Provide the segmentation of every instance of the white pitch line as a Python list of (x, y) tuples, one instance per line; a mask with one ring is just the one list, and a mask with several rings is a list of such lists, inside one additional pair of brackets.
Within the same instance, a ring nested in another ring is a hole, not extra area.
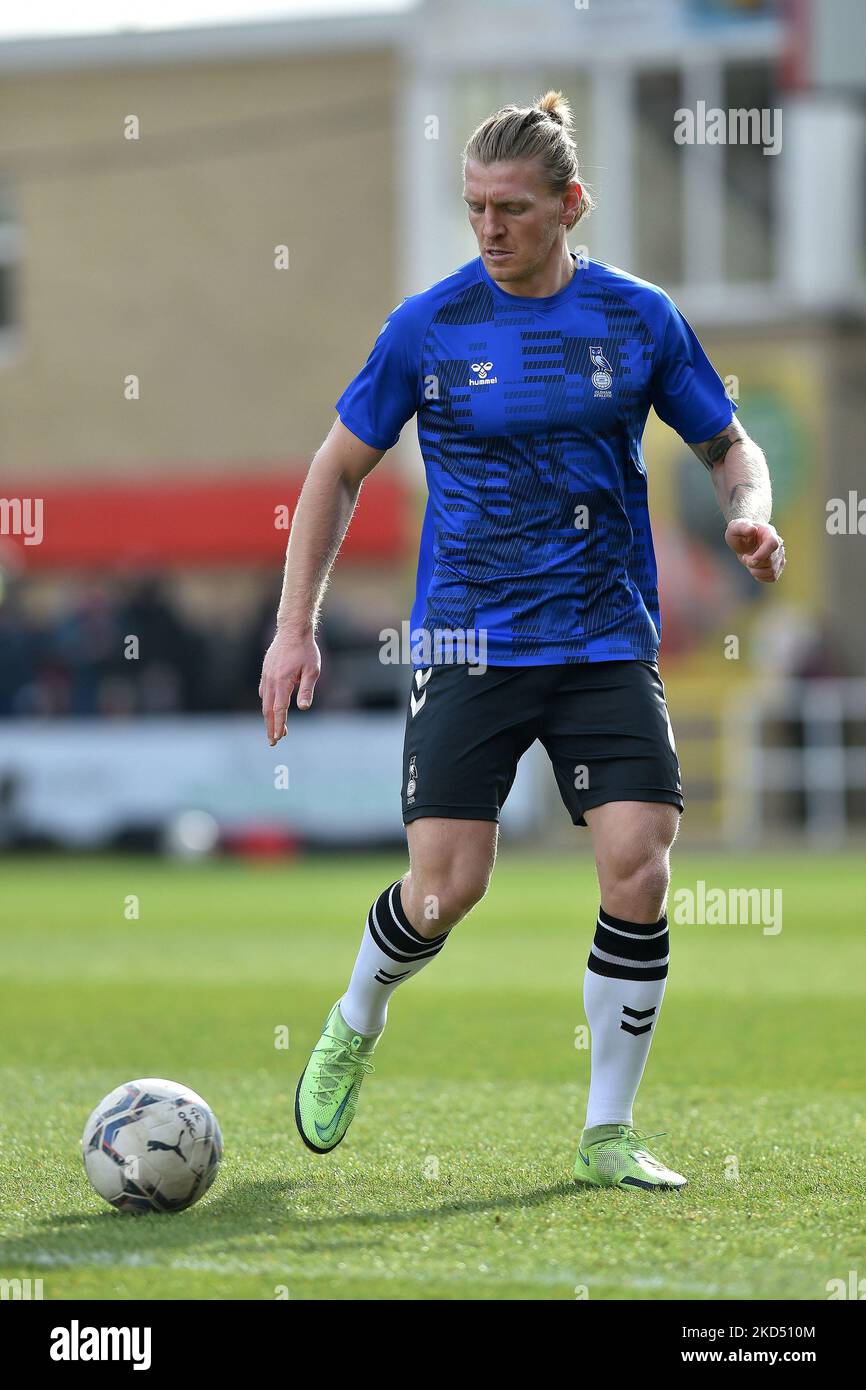
[(500, 1272), (493, 1270), (455, 1270), (453, 1266), (437, 1266), (428, 1271), (388, 1270), (370, 1270), (368, 1266), (356, 1268), (313, 1268), (254, 1263), (243, 1260), (213, 1260), (195, 1257), (185, 1257), (168, 1260), (133, 1252), (93, 1251), (84, 1256), (38, 1254), (21, 1263), (22, 1269), (34, 1264), (40, 1268), (75, 1268), (83, 1270), (89, 1265), (118, 1268), (154, 1268), (229, 1275), (269, 1276), (281, 1282), (293, 1279), (351, 1280), (357, 1282), (373, 1282), (383, 1279), (422, 1284), (444, 1279), (459, 1282), (466, 1280), (534, 1286), (586, 1286), (592, 1299), (592, 1287), (668, 1290), (709, 1297), (749, 1298), (754, 1291), (744, 1287), (671, 1280), (660, 1275), (627, 1277), (580, 1274), (569, 1271)]

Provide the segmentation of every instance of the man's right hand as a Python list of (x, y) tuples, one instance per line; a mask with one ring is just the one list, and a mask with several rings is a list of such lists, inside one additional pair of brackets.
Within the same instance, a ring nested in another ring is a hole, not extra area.
[(296, 706), (302, 710), (310, 707), (314, 691), (321, 669), (321, 655), (312, 633), (301, 636), (279, 628), (264, 658), (259, 691), (268, 740), (272, 748), (286, 734), (286, 720), (293, 689), (297, 687)]

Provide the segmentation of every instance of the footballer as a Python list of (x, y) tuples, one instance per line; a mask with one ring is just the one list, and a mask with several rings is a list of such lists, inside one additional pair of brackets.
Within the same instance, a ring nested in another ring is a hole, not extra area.
[(391, 311), (364, 366), (336, 403), (338, 418), (312, 462), (293, 520), (275, 636), (264, 660), (260, 694), (270, 745), (282, 738), (293, 690), (298, 710), (309, 708), (321, 666), (315, 631), (330, 572), (365, 479), (415, 415), (428, 489), (412, 615), (413, 661), (403, 745), (402, 802), (410, 869), (371, 905), (349, 984), (332, 1008), (297, 1087), (294, 1117), (305, 1144), (327, 1154), (345, 1138), (386, 1022), (390, 997), (438, 959), (453, 929), (485, 894), (496, 856), (499, 817), (523, 753), (538, 739), (547, 752), (566, 812), (591, 834), (601, 898), (585, 975), (584, 1003), (591, 1034), (591, 1081), (573, 1177), (583, 1183), (641, 1189), (680, 1188), (688, 1181), (653, 1153), (634, 1125), (634, 1103), (658, 1023), (667, 979), (669, 854), (684, 806), (678, 759), (658, 664), (661, 622), (641, 441), (650, 406), (687, 443), (709, 472), (726, 525), (724, 540), (757, 583), (778, 581), (785, 563), (784, 544), (771, 523), (771, 485), (764, 456), (735, 417), (735, 407), (689, 325), (665, 291), (618, 268), (570, 253), (566, 238), (593, 204), (580, 178), (569, 105), (559, 92), (549, 92), (530, 107), (506, 106), (474, 131), (463, 152), (464, 198), (480, 255)]

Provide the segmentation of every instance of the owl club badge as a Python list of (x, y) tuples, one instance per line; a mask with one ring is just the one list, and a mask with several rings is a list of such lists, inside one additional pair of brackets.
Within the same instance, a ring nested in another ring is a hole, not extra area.
[(595, 397), (605, 398), (611, 396), (612, 374), (612, 368), (604, 355), (600, 346), (590, 346), (589, 351), (591, 361), (596, 368), (592, 375), (592, 383), (595, 389)]

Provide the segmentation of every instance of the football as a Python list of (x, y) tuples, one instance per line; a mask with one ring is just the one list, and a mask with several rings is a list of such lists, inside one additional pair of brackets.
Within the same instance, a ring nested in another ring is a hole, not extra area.
[(222, 1138), (216, 1118), (204, 1099), (191, 1089), (165, 1079), (145, 1078), (119, 1085), (96, 1106), (85, 1125), (82, 1141), (84, 1165), (88, 1178), (99, 1195), (116, 1208), (130, 1213), (175, 1212), (189, 1208), (209, 1189), (215, 1179), (222, 1155)]

